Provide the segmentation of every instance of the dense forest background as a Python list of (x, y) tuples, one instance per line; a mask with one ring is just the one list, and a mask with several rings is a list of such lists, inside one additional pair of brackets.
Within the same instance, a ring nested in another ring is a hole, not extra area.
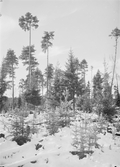
[[(108, 71), (108, 65), (105, 59), (103, 64), (104, 68), (104, 74), (98, 69), (97, 73), (92, 77), (92, 66), (91, 69), (91, 80), (89, 81), (85, 78), (88, 71), (88, 63), (86, 59), (79, 60), (72, 49), (69, 50), (68, 57), (66, 61), (65, 70), (62, 70), (59, 65), (54, 68), (53, 64), (49, 63), (49, 51), (53, 44), (55, 34), (54, 30), (49, 32), (45, 31), (41, 40), (41, 47), (43, 51), (47, 57), (47, 66), (43, 74), (38, 67), (39, 63), (35, 55), (35, 45), (31, 45), (31, 33), (33, 28), (37, 30), (39, 21), (37, 17), (28, 12), (23, 16), (19, 17), (19, 25), (23, 31), (29, 31), (29, 46), (24, 46), (21, 53), (18, 57), (13, 49), (8, 49), (6, 55), (3, 59), (0, 70), (0, 111), (4, 110), (6, 112), (11, 109), (19, 108), (27, 106), (34, 108), (38, 106), (53, 108), (60, 106), (62, 102), (66, 100), (71, 102), (74, 112), (76, 108), (81, 109), (85, 111), (92, 112), (93, 108), (97, 106), (98, 110), (96, 112), (105, 114), (114, 106), (120, 106), (119, 77), (119, 76), (116, 72), (116, 63), (117, 51), (118, 39), (120, 35), (120, 31), (117, 27), (111, 32), (110, 36), (115, 38), (115, 53), (113, 61), (113, 67), (112, 71)], [(26, 79), (21, 79), (19, 82), (19, 97), (14, 97), (14, 90), (16, 78), (16, 69), (19, 68), (19, 60), (21, 60), (27, 71)], [(8, 98), (5, 93), (9, 88), (11, 91), (12, 98)], [(114, 81), (116, 78), (116, 84)]]

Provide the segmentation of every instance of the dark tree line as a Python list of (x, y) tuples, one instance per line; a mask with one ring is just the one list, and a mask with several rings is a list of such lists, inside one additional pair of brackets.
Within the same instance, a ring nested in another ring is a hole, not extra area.
[[(20, 91), (19, 100), (18, 99), (19, 107), (26, 104), (24, 103), (29, 103), (36, 106), (40, 105), (43, 97), (48, 100), (51, 107), (55, 107), (60, 105), (61, 101), (65, 101), (65, 92), (68, 91), (68, 101), (72, 101), (72, 105), (74, 112), (76, 106), (82, 106), (82, 109), (85, 110), (91, 111), (91, 106), (92, 108), (95, 104), (98, 108), (98, 113), (100, 114), (105, 104), (112, 104), (111, 100), (113, 103), (112, 90), (115, 72), (116, 63), (117, 47), (118, 38), (120, 35), (120, 30), (116, 28), (112, 31), (111, 36), (115, 37), (116, 42), (114, 64), (113, 73), (112, 77), (112, 81), (110, 83), (110, 78), (109, 74), (106, 69), (103, 75), (99, 70), (93, 78), (92, 83), (93, 81), (93, 87), (91, 90), (91, 82), (86, 82), (86, 76), (88, 69), (88, 62), (84, 59), (80, 61), (79, 59), (75, 57), (71, 48), (68, 56), (68, 60), (66, 61), (65, 70), (62, 70), (58, 67), (54, 68), (53, 64), (49, 64), (49, 51), (50, 47), (54, 44), (51, 42), (54, 38), (54, 31), (49, 32), (45, 31), (41, 43), (41, 47), (43, 52), (47, 54), (47, 66), (45, 70), (44, 75), (38, 67), (39, 63), (35, 56), (35, 46), (31, 44), (31, 28), (38, 28), (38, 23), (39, 21), (36, 16), (32, 16), (29, 12), (19, 18), (19, 24), (22, 29), (29, 32), (29, 46), (23, 46), (20, 56), (16, 56), (15, 51), (11, 49), (8, 50), (6, 56), (3, 60), (0, 71), (0, 111), (3, 108), (7, 97), (4, 95), (7, 89), (12, 89), (12, 108), (14, 108), (14, 97), (15, 75), (15, 71), (18, 65), (20, 59), (25, 67), (26, 65), (26, 70), (28, 73), (25, 79), (21, 79), (19, 83), (19, 87)], [(113, 102), (120, 107), (120, 96), (119, 89), (117, 84), (115, 91), (115, 97), (116, 101)], [(46, 90), (45, 98), (43, 95), (44, 90)]]

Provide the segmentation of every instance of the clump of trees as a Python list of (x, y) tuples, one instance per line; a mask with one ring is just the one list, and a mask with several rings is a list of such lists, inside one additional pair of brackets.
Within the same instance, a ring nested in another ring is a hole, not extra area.
[[(117, 27), (112, 31), (110, 36), (115, 38), (116, 46), (115, 44), (115, 49), (114, 66), (112, 76), (112, 81), (110, 78), (108, 71), (105, 71), (103, 75), (99, 70), (94, 76), (91, 82), (86, 82), (86, 76), (88, 69), (88, 62), (84, 59), (80, 61), (78, 58), (76, 58), (71, 48), (68, 56), (68, 60), (66, 61), (65, 70), (62, 70), (58, 67), (54, 68), (53, 64), (49, 64), (49, 50), (53, 45), (52, 40), (54, 40), (55, 32), (51, 31), (49, 32), (45, 31), (41, 41), (41, 47), (43, 51), (47, 54), (47, 66), (43, 75), (41, 71), (38, 67), (39, 63), (35, 56), (35, 45), (31, 44), (31, 38), (32, 28), (36, 29), (39, 25), (38, 26), (39, 21), (36, 16), (33, 16), (30, 12), (26, 12), (25, 16), (21, 16), (19, 19), (19, 26), (25, 31), (29, 32), (29, 46), (23, 46), (23, 48), (20, 55), (17, 57), (14, 50), (9, 49), (2, 63), (0, 71), (0, 98), (1, 104), (0, 109), (2, 110), (4, 106), (7, 99), (4, 95), (5, 91), (9, 88), (12, 89), (12, 109), (15, 109), (14, 98), (15, 75), (15, 71), (18, 65), (20, 59), (28, 72), (26, 79), (21, 79), (19, 83), (20, 94), (18, 101), (18, 107), (24, 107), (28, 103), (38, 107), (43, 102), (47, 104), (47, 108), (53, 108), (60, 107), (61, 102), (65, 100), (64, 93), (66, 90), (69, 92), (68, 101), (72, 101), (72, 108), (75, 112), (76, 107), (88, 112), (92, 112), (93, 108), (96, 108), (96, 112), (100, 115), (102, 113), (106, 115), (112, 115), (114, 109), (112, 108), (114, 104), (118, 106), (120, 105), (120, 96), (119, 89), (117, 83), (115, 91), (116, 93), (115, 99), (116, 97), (115, 103), (114, 102), (112, 94), (112, 90), (115, 76), (116, 60), (118, 39), (120, 35), (120, 31)], [(47, 95), (43, 96), (43, 89), (46, 88), (46, 94)], [(90, 87), (93, 85), (93, 88)]]
[(69, 94), (67, 90), (66, 92), (65, 90), (64, 95), (65, 100), (60, 102), (60, 106), (55, 108), (54, 107), (47, 113), (46, 118), (47, 128), (50, 135), (53, 135), (59, 131), (59, 129), (67, 126), (70, 126), (71, 120), (71, 119), (73, 116), (72, 110), (71, 109), (72, 101), (68, 101), (68, 96)]

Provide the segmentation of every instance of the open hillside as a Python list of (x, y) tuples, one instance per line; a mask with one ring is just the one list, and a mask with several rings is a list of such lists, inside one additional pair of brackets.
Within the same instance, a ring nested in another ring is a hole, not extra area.
[[(42, 123), (42, 125), (36, 125), (39, 126), (37, 133), (31, 135), (31, 140), (24, 144), (20, 146), (14, 141), (12, 141), (11, 130), (11, 120), (15, 118), (7, 114), (2, 115), (1, 113), (0, 118), (0, 133), (5, 133), (5, 138), (0, 138), (0, 167), (56, 167), (64, 166), (73, 167), (80, 167), (78, 166), (85, 167), (120, 167), (120, 136), (114, 136), (110, 133), (104, 130), (105, 133), (98, 133), (97, 136), (98, 137), (97, 141), (98, 147), (93, 147), (92, 150), (93, 152), (89, 154), (85, 154), (86, 156), (80, 158), (76, 153), (75, 155), (76, 150), (73, 146), (74, 137), (74, 129), (75, 125), (80, 123), (84, 118), (84, 114), (80, 115), (83, 117), (78, 117), (71, 121), (71, 125), (63, 128), (59, 128), (58, 132), (53, 135), (49, 135), (48, 130), (46, 130), (44, 114), (38, 114), (36, 119), (36, 123)], [(33, 114), (29, 114), (25, 119), (25, 123), (33, 121)], [(91, 117), (97, 119), (97, 115), (86, 114), (86, 117)], [(92, 124), (95, 124), (94, 120)]]

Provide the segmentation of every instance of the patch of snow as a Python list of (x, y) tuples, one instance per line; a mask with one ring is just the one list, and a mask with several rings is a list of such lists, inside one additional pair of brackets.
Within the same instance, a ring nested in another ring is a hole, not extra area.
[[(40, 129), (39, 133), (37, 134), (32, 135), (32, 137), (31, 142), (29, 142), (21, 146), (18, 146), (16, 142), (11, 141), (8, 139), (0, 138), (0, 163), (1, 167), (2, 165), (6, 167), (17, 167), (22, 165), (25, 167), (62, 167), (60, 166), (67, 167), (116, 167), (114, 166), (120, 167), (120, 137), (116, 135), (114, 139), (113, 140), (113, 135), (109, 133), (106, 133), (106, 135), (100, 134), (98, 135), (99, 139), (98, 138), (98, 143), (101, 147), (99, 149), (95, 148), (93, 154), (79, 160), (78, 156), (77, 155), (73, 155), (69, 152), (74, 150), (74, 149), (71, 143), (72, 143), (72, 138), (73, 134), (72, 130), (72, 126), (70, 127), (66, 127), (59, 130), (59, 132), (54, 135), (49, 136), (45, 136), (43, 135), (47, 133), (46, 132), (44, 128)], [(29, 121), (33, 119), (33, 115), (26, 118), (26, 121)], [(4, 119), (5, 122), (9, 122), (9, 118), (7, 115)], [(39, 144), (43, 146), (37, 150), (36, 149), (36, 145)], [(0, 127), (3, 130), (4, 127), (0, 121)], [(40, 116), (37, 116), (37, 119), (41, 121)], [(3, 118), (0, 118), (0, 120), (3, 120)], [(5, 133), (7, 134), (7, 130)]]

